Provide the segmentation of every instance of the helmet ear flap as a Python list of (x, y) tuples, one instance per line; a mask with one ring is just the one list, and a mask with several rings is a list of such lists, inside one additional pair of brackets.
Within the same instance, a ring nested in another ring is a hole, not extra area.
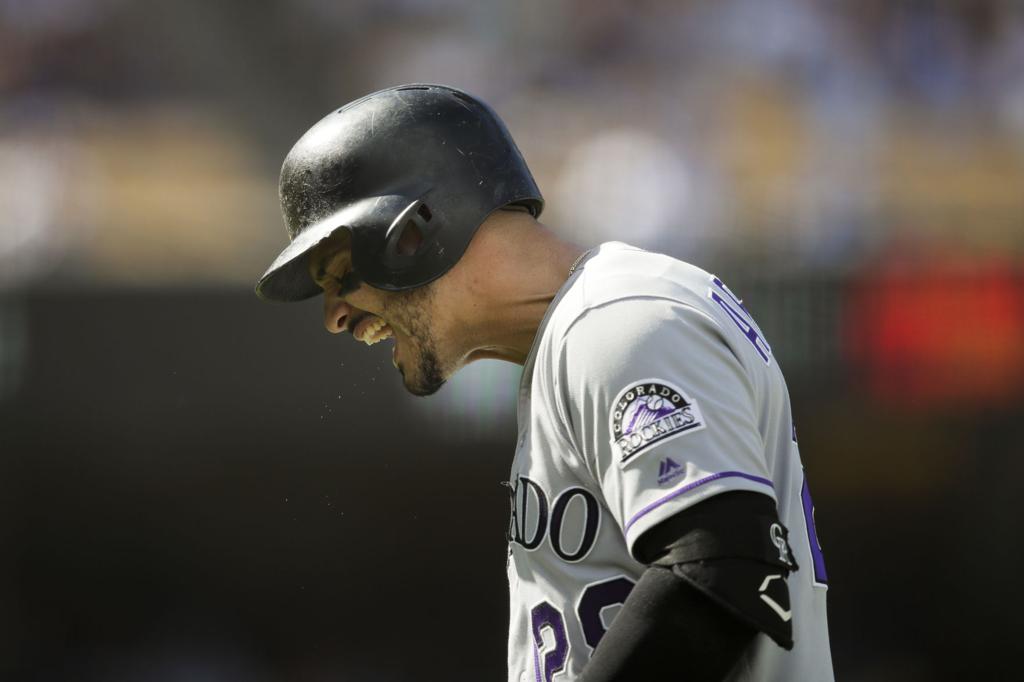
[(433, 215), (428, 206), (418, 199), (409, 204), (394, 220), (388, 228), (385, 235), (384, 259), (389, 267), (400, 267), (412, 262), (421, 253), (437, 230), (436, 226), (431, 224)]
[(400, 256), (413, 256), (417, 254), (424, 240), (422, 231), (416, 221), (408, 221), (398, 237), (395, 249), (396, 253)]

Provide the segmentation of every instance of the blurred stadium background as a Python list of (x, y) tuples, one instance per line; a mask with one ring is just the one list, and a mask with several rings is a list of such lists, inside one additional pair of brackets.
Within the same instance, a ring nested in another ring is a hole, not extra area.
[(829, 572), (833, 655), (840, 680), (1018, 680), (1024, 529), (1019, 509), (1024, 468), (1024, 4), (1015, 0), (530, 0), (224, 1), (0, 0), (0, 680), (498, 680), (504, 676), (506, 479), (514, 437), (515, 366), (480, 362), (427, 402), (405, 395), (383, 348), (366, 349), (322, 333), (318, 303), (275, 307), (257, 302), (250, 287), (285, 241), (276, 198), (276, 170), (293, 140), (331, 108), (379, 87), (418, 80), (454, 84), (486, 98), (503, 115), (547, 195), (546, 222), (588, 245), (615, 238), (691, 260), (722, 275), (759, 318), (788, 376)]

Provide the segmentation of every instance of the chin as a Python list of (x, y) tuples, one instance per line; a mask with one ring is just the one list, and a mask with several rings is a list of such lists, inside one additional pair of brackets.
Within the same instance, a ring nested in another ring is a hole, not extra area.
[(422, 357), (416, 372), (408, 373), (400, 364), (398, 369), (402, 376), (404, 385), (407, 391), (414, 395), (424, 397), (434, 394), (446, 383), (447, 379), (441, 372), (433, 356)]
[(431, 384), (427, 385), (421, 384), (410, 385), (409, 383), (406, 383), (406, 388), (408, 392), (415, 396), (424, 397), (432, 395), (438, 391), (446, 383), (442, 381), (440, 384)]
[(446, 382), (445, 378), (438, 381), (425, 381), (418, 377), (408, 377), (403, 373), (403, 382), (406, 389), (411, 394), (422, 397), (434, 395)]

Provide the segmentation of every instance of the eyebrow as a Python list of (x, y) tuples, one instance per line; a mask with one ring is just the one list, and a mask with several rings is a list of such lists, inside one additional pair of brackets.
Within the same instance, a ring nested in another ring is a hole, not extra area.
[(321, 283), (330, 276), (330, 278), (342, 285), (343, 289), (342, 293), (346, 293), (358, 287), (358, 282), (354, 283), (344, 281), (352, 274), (351, 270), (342, 278), (335, 276), (328, 272), (328, 264), (332, 261), (332, 256), (324, 254), (317, 258), (312, 255), (310, 257), (313, 262), (311, 264), (315, 270), (313, 277), (315, 282), (322, 287)]

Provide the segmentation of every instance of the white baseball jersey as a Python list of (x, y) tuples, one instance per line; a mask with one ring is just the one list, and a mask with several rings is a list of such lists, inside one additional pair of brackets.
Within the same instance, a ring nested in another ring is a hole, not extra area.
[[(826, 575), (814, 528), (813, 511), (798, 450), (786, 385), (766, 339), (741, 303), (718, 278), (694, 266), (619, 243), (606, 243), (590, 253), (556, 296), (542, 322), (524, 368), (518, 407), (519, 436), (509, 484), (512, 504), (508, 566), (510, 593), (509, 681), (577, 680), (623, 601), (645, 568), (630, 555), (638, 537), (661, 521), (709, 497), (727, 491), (754, 491), (774, 498), (799, 569), (787, 578), (791, 602), (788, 612), (764, 593), (761, 599), (783, 619), (792, 619), (794, 649), (787, 652), (762, 633), (731, 673), (730, 680), (814, 682), (833, 679), (826, 614)], [(686, 660), (665, 674), (685, 674)]]

